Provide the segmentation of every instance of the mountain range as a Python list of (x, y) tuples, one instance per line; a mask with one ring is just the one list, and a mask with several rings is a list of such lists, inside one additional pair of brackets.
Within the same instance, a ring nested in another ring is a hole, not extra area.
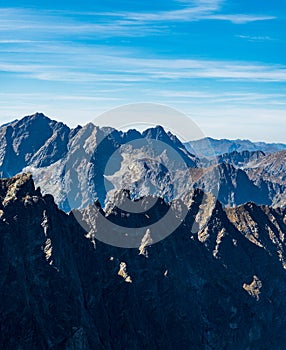
[[(248, 141), (237, 141), (205, 139), (191, 142), (193, 148), (191, 150), (174, 135), (157, 126), (141, 133), (135, 130), (124, 132), (108, 127), (101, 128), (91, 124), (71, 129), (62, 123), (52, 120), (40, 113), (3, 125), (0, 129), (0, 176), (9, 177), (21, 172), (32, 172), (36, 186), (40, 186), (43, 193), (52, 193), (58, 206), (66, 211), (76, 208), (83, 208), (98, 199), (103, 207), (116, 191), (124, 188), (129, 190), (133, 199), (148, 195), (159, 196), (168, 202), (174, 199), (181, 199), (194, 187), (213, 193), (224, 206), (231, 207), (252, 201), (258, 204), (279, 207), (285, 206), (285, 182), (284, 175), (286, 150), (275, 151), (286, 146), (281, 144), (252, 143)], [(232, 152), (210, 157), (210, 153), (218, 154), (225, 150)]]
[(92, 350), (96, 349), (121, 350), (159, 349), (208, 350), (215, 349), (238, 350), (285, 349), (286, 309), (286, 265), (285, 150), (278, 150), (272, 145), (263, 144), (263, 149), (232, 150), (213, 156), (189, 149), (174, 135), (157, 126), (141, 133), (135, 130), (124, 132), (108, 127), (100, 128), (92, 124), (72, 129), (38, 113), (0, 126), (0, 296), (0, 349), (11, 350)]
[(208, 137), (201, 139), (187, 142), (184, 144), (186, 148), (189, 152), (195, 152), (201, 157), (208, 157), (219, 156), (227, 153), (249, 151), (251, 152), (256, 151), (261, 151), (265, 153), (274, 153), (282, 150), (286, 150), (286, 144), (278, 143), (253, 142), (248, 140), (244, 140), (238, 139), (234, 140), (222, 139), (215, 139)]

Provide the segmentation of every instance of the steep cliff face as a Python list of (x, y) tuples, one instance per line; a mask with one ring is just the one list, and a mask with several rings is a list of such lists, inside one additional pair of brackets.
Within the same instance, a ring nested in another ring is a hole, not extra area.
[[(92, 330), (92, 324), (87, 324), (90, 318), (89, 314), (84, 305), (83, 288), (84, 280), (83, 265), (90, 266), (88, 251), (92, 249), (79, 233), (76, 227), (72, 228), (71, 223), (67, 215), (57, 209), (51, 196), (42, 196), (39, 191), (35, 190), (33, 182), (30, 176), (22, 175), (7, 181), (1, 179), (1, 220), (0, 224), (1, 268), (1, 304), (0, 308), (1, 318), (1, 339), (0, 343), (2, 349), (50, 349), (71, 348), (78, 335), (82, 334), (81, 346), (77, 349), (100, 348), (100, 343), (97, 338), (97, 333), (95, 328), (90, 347), (84, 347), (87, 332)], [(79, 251), (86, 252), (79, 261)], [(70, 347), (64, 345), (68, 340)]]
[[(127, 215), (123, 210), (130, 201), (129, 192), (119, 192), (104, 212), (97, 203), (93, 210), (89, 207), (80, 214), (86, 221), (94, 220), (93, 232), (86, 233), (76, 220), (73, 214), (68, 215), (58, 209), (50, 195), (43, 196), (34, 186), (33, 181), (28, 174), (0, 181), (0, 273), (0, 328), (0, 348), (9, 349), (176, 349), (284, 349), (286, 339), (285, 294), (286, 282), (284, 254), (285, 211), (252, 205), (231, 209), (226, 212), (213, 196), (205, 196), (201, 190), (192, 191), (172, 208), (179, 215), (186, 209), (186, 216), (178, 229), (162, 241), (151, 245), (155, 232), (147, 226), (169, 210), (169, 205), (160, 200), (148, 212), (149, 219), (144, 211), (151, 198), (136, 202), (144, 212)], [(125, 249), (105, 244), (96, 238), (105, 227), (101, 227), (100, 215), (118, 225), (132, 227), (146, 227), (139, 248)]]
[[(209, 192), (215, 194), (220, 202), (225, 206), (235, 206), (252, 201), (261, 204), (271, 205), (276, 192), (273, 190), (272, 183), (261, 180), (257, 183), (249, 177), (245, 171), (230, 164), (222, 162), (223, 163), (203, 169), (202, 174), (197, 181), (195, 176), (193, 177), (195, 181), (193, 187), (202, 189), (206, 192)], [(190, 170), (194, 174), (197, 170)]]

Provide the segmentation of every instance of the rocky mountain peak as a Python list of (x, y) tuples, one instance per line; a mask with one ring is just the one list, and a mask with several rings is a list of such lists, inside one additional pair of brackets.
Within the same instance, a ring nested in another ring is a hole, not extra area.
[(0, 179), (0, 198), (2, 202), (2, 205), (6, 206), (9, 203), (14, 201), (18, 199), (22, 199), (28, 196), (37, 196), (40, 194), (39, 189), (35, 190), (33, 179), (31, 174), (19, 174), (14, 177), (6, 179)]
[(25, 117), (8, 125), (0, 128), (0, 133), (2, 136), (0, 142), (0, 174), (4, 177), (8, 177), (16, 174), (22, 171), (25, 167), (29, 166), (40, 167), (47, 166), (63, 157), (67, 150), (67, 146), (69, 138), (70, 130), (67, 126), (62, 123), (51, 120), (42, 113), (37, 113)]
[(50, 122), (50, 118), (47, 117), (44, 113), (40, 112), (37, 112), (31, 115), (27, 115), (29, 116), (24, 117), (24, 120), (26, 117), (26, 120), (45, 119), (49, 119)]
[(148, 135), (153, 137), (158, 136), (162, 136), (166, 134), (165, 130), (164, 129), (161, 125), (157, 125), (154, 127), (149, 128), (144, 131), (143, 132), (144, 137), (146, 135)]

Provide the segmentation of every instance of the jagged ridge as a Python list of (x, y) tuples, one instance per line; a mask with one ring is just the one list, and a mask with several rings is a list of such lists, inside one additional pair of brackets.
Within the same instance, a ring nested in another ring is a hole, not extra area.
[[(6, 349), (147, 349), (175, 349), (257, 349), (268, 348), (283, 349), (286, 338), (284, 330), (286, 325), (284, 292), (286, 284), (284, 253), (285, 212), (252, 204), (225, 211), (212, 195), (205, 196), (202, 191), (196, 190), (188, 194), (180, 205), (187, 207), (187, 215), (179, 228), (164, 240), (150, 246), (153, 234), (152, 229), (144, 234), (141, 247), (134, 249), (123, 249), (107, 245), (97, 240), (96, 235), (101, 228), (96, 226), (93, 235), (86, 237), (86, 233), (74, 218), (73, 214), (68, 215), (58, 209), (50, 195), (43, 196), (35, 188), (29, 174), (1, 181), (0, 259), (1, 327), (0, 344)], [(120, 222), (127, 219), (118, 217), (116, 201), (122, 203), (129, 198), (119, 193), (106, 214), (96, 203), (92, 216), (96, 223), (100, 215), (114, 216)], [(91, 211), (88, 207), (81, 215), (90, 219)], [(159, 215), (156, 206), (149, 216)], [(131, 225), (133, 220), (131, 215), (127, 220)]]

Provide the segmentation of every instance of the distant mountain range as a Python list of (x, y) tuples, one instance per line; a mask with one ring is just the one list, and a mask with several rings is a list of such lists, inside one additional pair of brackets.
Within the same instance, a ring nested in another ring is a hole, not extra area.
[[(0, 129), (0, 176), (9, 177), (21, 172), (31, 172), (37, 186), (41, 187), (43, 193), (52, 193), (59, 207), (66, 211), (76, 208), (84, 208), (97, 198), (103, 207), (116, 191), (124, 188), (129, 190), (133, 199), (148, 195), (160, 196), (167, 202), (177, 198), (182, 199), (192, 188), (199, 188), (205, 191), (214, 193), (224, 206), (237, 206), (251, 201), (260, 204), (285, 207), (286, 203), (285, 161), (286, 150), (275, 152), (286, 147), (281, 144), (254, 143), (247, 141), (214, 140), (209, 138), (183, 145), (176, 136), (166, 131), (160, 126), (148, 129), (142, 133), (135, 130), (123, 132), (110, 128), (102, 128), (89, 124), (72, 129), (62, 123), (54, 121), (42, 114), (38, 113), (4, 125)], [(211, 152), (220, 155), (211, 157)]]
[(274, 153), (282, 150), (286, 150), (286, 144), (277, 143), (254, 142), (247, 140), (242, 140), (238, 139), (236, 140), (220, 139), (220, 140), (207, 137), (202, 139), (188, 142), (184, 144), (187, 150), (192, 153), (196, 154), (200, 157), (209, 157), (218, 156), (236, 151), (236, 152), (251, 151), (261, 151), (265, 153)]

